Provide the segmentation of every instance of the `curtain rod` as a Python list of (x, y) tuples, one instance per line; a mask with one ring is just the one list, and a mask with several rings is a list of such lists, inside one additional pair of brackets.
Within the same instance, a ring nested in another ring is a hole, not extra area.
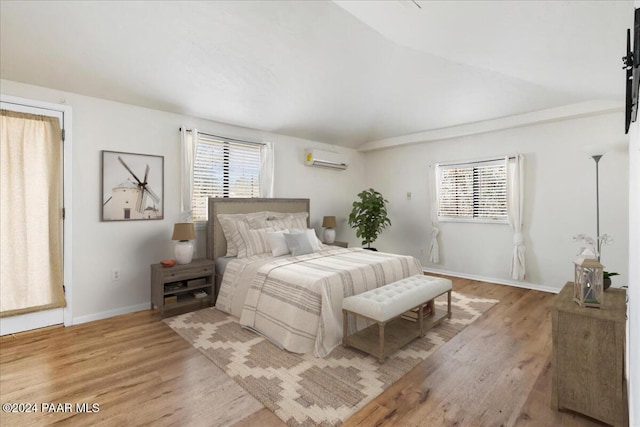
[[(229, 141), (247, 144), (254, 145), (266, 145), (265, 143), (250, 141), (231, 138), (212, 134), (207, 133), (198, 131), (198, 134), (200, 134), (208, 137), (220, 139), (224, 141)], [(187, 132), (192, 132), (192, 129), (189, 129), (185, 128), (186, 133)], [(182, 131), (182, 127), (180, 127), (178, 131)]]
[(513, 159), (517, 158), (519, 154), (514, 154), (514, 155), (490, 157), (480, 159), (463, 161), (443, 162), (436, 163), (437, 165), (444, 166), (455, 166), (472, 164), (483, 163), (488, 163), (502, 160), (506, 157)]

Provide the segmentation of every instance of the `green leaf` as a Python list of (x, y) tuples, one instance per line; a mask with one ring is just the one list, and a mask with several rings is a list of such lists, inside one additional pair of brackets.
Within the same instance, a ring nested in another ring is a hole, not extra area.
[(371, 188), (358, 193), (359, 200), (354, 201), (352, 205), (353, 208), (349, 216), (348, 222), (351, 227), (356, 229), (356, 236), (363, 239), (362, 244), (367, 245), (375, 241), (380, 233), (386, 228), (392, 224), (387, 215), (386, 203), (389, 203), (380, 193)]

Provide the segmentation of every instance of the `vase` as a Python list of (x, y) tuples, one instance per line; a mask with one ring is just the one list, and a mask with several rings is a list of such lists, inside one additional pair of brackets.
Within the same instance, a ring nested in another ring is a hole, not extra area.
[(336, 237), (335, 229), (331, 227), (327, 227), (324, 231), (324, 243), (331, 245), (335, 242), (335, 235)]
[(188, 240), (181, 240), (176, 243), (174, 250), (174, 254), (177, 264), (187, 264), (191, 263), (193, 258), (194, 248), (192, 242)]

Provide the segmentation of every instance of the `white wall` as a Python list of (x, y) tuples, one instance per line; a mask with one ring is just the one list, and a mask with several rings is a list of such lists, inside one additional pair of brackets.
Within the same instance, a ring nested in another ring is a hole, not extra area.
[[(195, 127), (202, 131), (235, 138), (259, 141), (273, 141), (275, 153), (275, 197), (307, 197), (311, 199), (311, 223), (320, 231), (322, 215), (337, 215), (339, 220), (345, 218), (355, 194), (362, 189), (364, 180), (364, 155), (352, 150), (294, 138), (113, 102), (0, 79), (0, 90), (3, 94), (56, 103), (65, 103), (73, 107), (73, 183), (73, 261), (72, 276), (73, 298), (72, 314), (75, 323), (98, 319), (126, 312), (147, 308), (150, 300), (150, 264), (172, 257), (174, 242), (170, 240), (173, 224), (179, 221), (180, 197), (179, 175), (180, 171), (179, 126)], [(164, 219), (156, 221), (101, 222), (101, 150), (120, 151), (164, 156)], [(304, 166), (303, 149), (316, 146), (346, 153), (351, 165), (347, 171), (326, 170)], [(206, 250), (203, 229), (197, 232), (196, 256), (205, 256)], [(349, 239), (352, 232), (339, 225), (338, 238)], [(121, 280), (111, 282), (111, 271), (114, 267), (121, 270)]]
[[(419, 258), (426, 268), (510, 283), (509, 270), (512, 251), (512, 231), (508, 225), (441, 222), (440, 229), (441, 264), (427, 263), (431, 231), (429, 198), (427, 189), (428, 165), (438, 162), (467, 160), (518, 153), (525, 154), (524, 236), (527, 270), (525, 287), (558, 291), (573, 275), (572, 263), (579, 248), (572, 240), (573, 236), (580, 233), (596, 236), (595, 163), (581, 150), (584, 145), (623, 140), (623, 113), (618, 113), (556, 122), (371, 152), (366, 153), (366, 183), (381, 192), (389, 201), (389, 213), (393, 225), (380, 236), (375, 246), (386, 251), (411, 254)], [(626, 149), (609, 152), (600, 160), (600, 230), (614, 237), (614, 243), (603, 248), (602, 261), (608, 271), (615, 271), (622, 274), (614, 279), (614, 286), (627, 284), (628, 240), (628, 156)], [(406, 192), (412, 192), (412, 199), (407, 201)]]

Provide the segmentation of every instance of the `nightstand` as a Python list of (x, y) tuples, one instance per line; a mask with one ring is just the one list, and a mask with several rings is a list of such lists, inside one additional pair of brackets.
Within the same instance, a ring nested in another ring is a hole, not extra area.
[(336, 246), (342, 247), (345, 248), (349, 247), (348, 246), (348, 242), (336, 241), (329, 245)]
[(628, 425), (627, 395), (624, 372), (625, 361), (626, 293), (624, 289), (610, 288), (604, 292), (603, 302), (600, 308), (581, 307), (573, 301), (573, 282), (568, 282), (555, 299), (551, 309), (552, 320), (553, 366), (551, 407), (555, 410), (568, 409), (588, 416), (609, 424), (622, 427)]
[(190, 308), (195, 309), (204, 306), (210, 306), (214, 304), (216, 296), (214, 280), (215, 268), (212, 259), (194, 259), (190, 264), (177, 264), (172, 267), (164, 267), (160, 264), (151, 264), (151, 309), (154, 305), (160, 309), (160, 313), (163, 317), (165, 310), (173, 310), (181, 308)]

